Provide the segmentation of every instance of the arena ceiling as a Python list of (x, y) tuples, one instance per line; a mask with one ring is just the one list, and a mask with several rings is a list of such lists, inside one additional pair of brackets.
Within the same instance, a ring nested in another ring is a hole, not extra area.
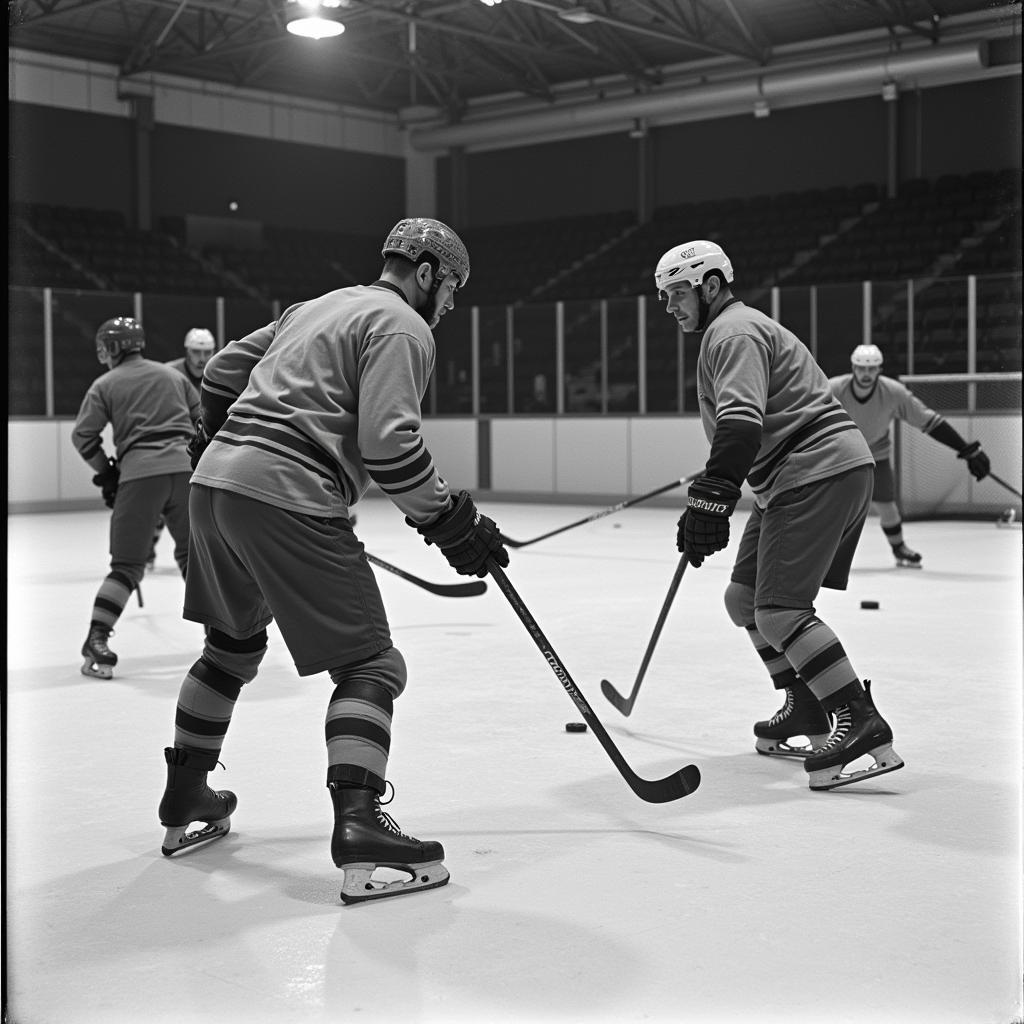
[(549, 106), (571, 82), (598, 93), (605, 81), (625, 83), (639, 94), (658, 88), (667, 69), (718, 59), (752, 73), (770, 69), (780, 53), (844, 39), (883, 38), (896, 50), (904, 43), (942, 43), (950, 25), (1000, 9), (1019, 26), (1019, 3), (972, 0), (501, 0), (340, 0), (330, 14), (346, 26), (342, 36), (312, 41), (290, 35), (285, 28), (296, 0), (10, 0), (9, 46), (116, 65), (126, 81), (158, 72), (399, 114), (410, 109), (433, 107), (449, 122), (458, 122), (474, 103), (509, 97)]

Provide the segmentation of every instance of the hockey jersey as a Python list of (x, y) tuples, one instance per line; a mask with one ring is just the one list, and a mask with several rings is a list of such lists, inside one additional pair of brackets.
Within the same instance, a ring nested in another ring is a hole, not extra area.
[(192, 471), (186, 447), (194, 432), (194, 423), (199, 417), (199, 396), (185, 378), (167, 365), (132, 354), (92, 382), (84, 397), (72, 431), (72, 443), (87, 462), (102, 451), (102, 430), (111, 424), (121, 483), (158, 475)]
[(869, 395), (862, 399), (855, 394), (853, 388), (853, 375), (848, 373), (831, 378), (829, 382), (832, 393), (847, 411), (865, 437), (876, 461), (890, 460), (891, 444), (890, 428), (893, 421), (899, 419), (930, 434), (945, 418), (926, 406), (901, 383), (895, 379), (880, 375)]
[(234, 491), (284, 509), (320, 517), (342, 516), (366, 492), (372, 479), (413, 522), (426, 523), (449, 507), (450, 488), (438, 473), (421, 434), (421, 405), (435, 361), (435, 339), (422, 317), (391, 286), (379, 283), (339, 289), (289, 307), (278, 320), (231, 343), (210, 358), (203, 373), (203, 410), (231, 404), (225, 422), (208, 424), (216, 433), (193, 473), (193, 483)]
[(757, 425), (761, 430), (760, 447), (746, 479), (760, 508), (768, 506), (773, 496), (791, 488), (821, 480), (873, 461), (865, 440), (850, 417), (831, 393), (827, 378), (805, 345), (791, 332), (760, 311), (736, 301), (725, 307), (705, 329), (698, 358), (697, 376), (699, 409), (706, 436), (712, 443), (718, 424), (732, 418)]
[(192, 373), (185, 356), (170, 361), (166, 364), (180, 373), (194, 386), (197, 392), (201, 389), (202, 379), (202, 372), (197, 376)]

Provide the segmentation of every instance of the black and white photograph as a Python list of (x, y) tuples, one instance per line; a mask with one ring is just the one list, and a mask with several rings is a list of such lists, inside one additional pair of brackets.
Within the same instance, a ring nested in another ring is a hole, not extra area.
[(862, 1024), (1024, 1024), (1024, 475), (1022, 471), (1021, 6), (1013, 0), (14, 0), (9, 3), (7, 672), (3, 698), (3, 1020), (12, 1024)]

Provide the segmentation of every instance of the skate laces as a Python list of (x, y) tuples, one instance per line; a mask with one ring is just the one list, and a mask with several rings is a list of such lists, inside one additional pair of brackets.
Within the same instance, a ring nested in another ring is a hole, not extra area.
[(387, 799), (383, 799), (379, 796), (375, 797), (375, 811), (379, 823), (389, 831), (403, 838), (415, 841), (412, 837), (402, 831), (390, 814), (383, 810), (383, 806), (391, 803), (395, 795), (395, 791), (393, 786), (389, 781), (385, 781), (386, 793), (389, 786), (391, 791)]
[(834, 711), (835, 723), (832, 734), (823, 746), (815, 752), (820, 753), (829, 749), (842, 742), (852, 727), (852, 713), (849, 705), (844, 705)]
[(784, 705), (774, 714), (769, 723), (772, 726), (779, 724), (789, 717), (794, 708), (795, 702), (792, 690), (786, 687), (786, 697)]

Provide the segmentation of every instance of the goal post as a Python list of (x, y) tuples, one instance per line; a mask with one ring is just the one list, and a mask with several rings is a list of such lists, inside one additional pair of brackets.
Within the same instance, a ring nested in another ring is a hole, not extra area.
[[(942, 414), (967, 441), (978, 440), (991, 461), (992, 471), (1017, 491), (1022, 490), (1021, 372), (1001, 373), (904, 375), (899, 378), (926, 406)], [(995, 518), (1011, 506), (1020, 512), (1021, 501), (989, 477), (977, 482), (951, 450), (915, 428), (899, 422), (895, 426), (894, 450), (898, 500), (905, 519), (950, 518)]]

